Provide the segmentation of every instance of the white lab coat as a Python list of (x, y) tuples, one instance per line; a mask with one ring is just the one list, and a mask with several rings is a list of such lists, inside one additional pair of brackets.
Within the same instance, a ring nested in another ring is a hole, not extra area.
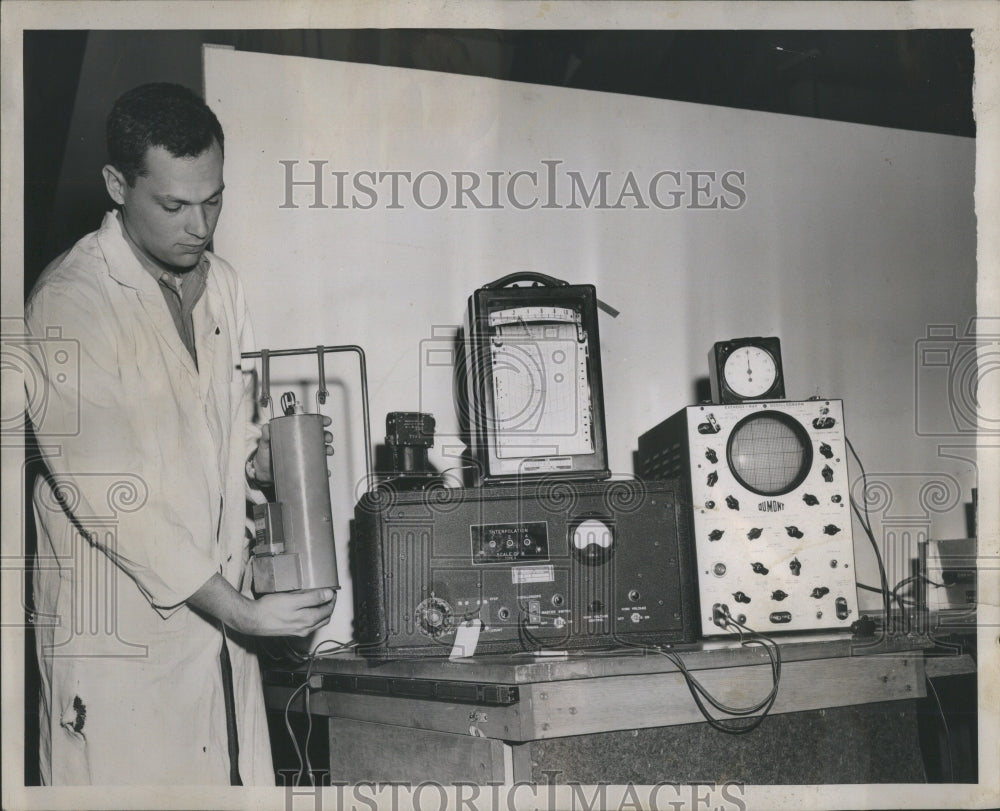
[[(229, 783), (229, 761), (219, 654), (223, 636), (219, 624), (190, 610), (184, 601), (216, 572), (246, 593), (247, 552), (245, 463), (260, 431), (251, 421), (251, 387), (239, 357), (253, 342), (242, 288), (232, 267), (211, 253), (206, 290), (193, 313), (198, 361), (197, 369), (179, 336), (156, 280), (141, 266), (124, 239), (118, 217), (109, 212), (98, 231), (83, 238), (59, 263), (45, 271), (26, 307), (27, 328), (38, 341), (36, 355), (45, 389), (28, 402), (49, 475), (37, 481), (34, 496), (38, 543), (34, 587), (41, 680), (41, 772), (43, 783), (57, 785), (196, 785)], [(247, 785), (274, 785), (259, 666), (250, 642), (230, 633), (242, 780)]]

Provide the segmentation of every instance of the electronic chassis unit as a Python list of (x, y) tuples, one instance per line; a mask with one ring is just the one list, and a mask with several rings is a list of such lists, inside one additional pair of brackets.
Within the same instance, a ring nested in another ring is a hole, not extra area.
[(722, 607), (757, 631), (846, 629), (858, 617), (847, 456), (841, 400), (808, 400), (705, 405), (686, 407), (639, 438), (637, 467), (644, 478), (679, 477), (684, 482), (687, 513), (697, 559), (701, 630), (705, 636), (729, 633), (714, 622), (714, 609)]
[(463, 627), (476, 629), (477, 641), (460, 655), (693, 642), (696, 636), (696, 599), (692, 551), (680, 507), (678, 482), (601, 481), (595, 482), (537, 479), (509, 486), (398, 491), (386, 483), (365, 495), (356, 506), (352, 545), (356, 631), (362, 652), (379, 657), (455, 655), (456, 633)]

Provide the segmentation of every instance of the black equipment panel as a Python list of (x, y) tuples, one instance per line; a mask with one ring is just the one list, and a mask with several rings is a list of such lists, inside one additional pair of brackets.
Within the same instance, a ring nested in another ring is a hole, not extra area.
[(694, 642), (696, 632), (697, 599), (690, 539), (678, 502), (680, 485), (673, 481), (625, 481), (579, 482), (535, 479), (515, 486), (399, 492), (383, 484), (357, 504), (351, 544), (357, 637), (363, 651), (381, 657), (450, 655), (459, 625), (476, 620), (482, 623), (476, 652), (493, 653)]

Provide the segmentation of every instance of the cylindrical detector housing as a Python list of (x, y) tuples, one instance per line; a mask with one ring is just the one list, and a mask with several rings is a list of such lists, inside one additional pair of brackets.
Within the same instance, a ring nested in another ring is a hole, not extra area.
[(302, 589), (327, 587), (338, 589), (339, 585), (325, 447), (323, 417), (319, 414), (293, 414), (272, 419), (270, 423), (272, 462), (276, 499), (281, 505), (285, 552), (298, 554)]

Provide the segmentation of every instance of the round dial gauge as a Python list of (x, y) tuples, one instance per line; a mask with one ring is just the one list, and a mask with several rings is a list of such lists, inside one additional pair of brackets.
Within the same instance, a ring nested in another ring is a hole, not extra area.
[(758, 346), (744, 346), (733, 350), (725, 361), (723, 372), (726, 385), (738, 396), (750, 398), (762, 396), (772, 388), (777, 379), (777, 368), (774, 357), (767, 351)]
[(613, 527), (599, 517), (590, 517), (571, 525), (571, 550), (584, 562), (590, 564), (596, 564), (607, 560), (613, 552), (615, 539)]

